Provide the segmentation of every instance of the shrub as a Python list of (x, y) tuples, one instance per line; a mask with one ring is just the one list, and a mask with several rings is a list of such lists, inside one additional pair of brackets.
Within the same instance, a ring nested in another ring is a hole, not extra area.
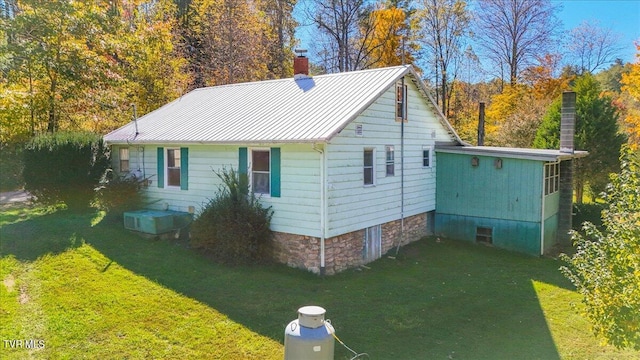
[(147, 179), (139, 178), (128, 175), (118, 175), (112, 169), (108, 169), (96, 193), (96, 204), (99, 209), (105, 211), (109, 220), (121, 220), (124, 212), (139, 209), (143, 207), (143, 196), (141, 190), (144, 184)]
[(63, 201), (70, 210), (80, 210), (88, 208), (95, 195), (95, 190), (109, 165), (110, 159), (108, 150), (100, 136), (92, 133), (75, 132), (59, 133), (41, 135), (34, 138), (26, 145), (24, 152), (24, 165), (23, 176), (25, 183), (25, 189), (35, 196), (37, 201), (44, 204), (55, 204)]
[(602, 228), (602, 223), (601, 214), (605, 207), (603, 204), (595, 203), (584, 203), (580, 204), (576, 203), (574, 206), (574, 213), (572, 222), (573, 226), (573, 230), (577, 231), (581, 231), (583, 226), (583, 222), (589, 222), (593, 224), (600, 229)]
[(24, 186), (22, 178), (23, 163), (22, 152), (24, 145), (8, 144), (0, 143), (0, 191), (10, 191), (19, 189)]
[(244, 263), (270, 260), (272, 255), (272, 234), (270, 228), (270, 223), (273, 213), (270, 207), (264, 208), (254, 193), (249, 192), (248, 179), (246, 175), (237, 173), (232, 169), (228, 170), (224, 168), (221, 173), (215, 172), (218, 177), (222, 180), (223, 184), (218, 190), (216, 196), (207, 203), (191, 227), (191, 245), (211, 253), (217, 260), (227, 263)]

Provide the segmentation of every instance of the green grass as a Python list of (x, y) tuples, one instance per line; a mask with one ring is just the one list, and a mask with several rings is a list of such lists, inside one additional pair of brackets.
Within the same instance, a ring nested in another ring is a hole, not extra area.
[[(362, 271), (352, 270), (330, 277), (323, 278), (281, 265), (224, 267), (193, 251), (180, 241), (143, 239), (122, 229), (120, 224), (107, 223), (97, 214), (76, 215), (60, 209), (12, 207), (0, 211), (0, 255), (0, 339), (42, 339), (46, 346), (40, 350), (10, 349), (0, 342), (0, 358), (145, 358), (282, 359), (284, 326), (296, 317), (298, 307), (314, 304), (324, 307), (339, 337), (354, 350), (368, 353), (371, 359), (620, 359), (640, 357), (639, 352), (621, 351), (601, 345), (591, 334), (587, 323), (571, 308), (581, 300), (557, 269), (561, 264), (556, 260), (527, 257), (491, 248), (446, 240), (425, 239), (402, 249), (397, 259), (383, 258)], [(349, 359), (352, 354), (336, 342), (336, 359)]]

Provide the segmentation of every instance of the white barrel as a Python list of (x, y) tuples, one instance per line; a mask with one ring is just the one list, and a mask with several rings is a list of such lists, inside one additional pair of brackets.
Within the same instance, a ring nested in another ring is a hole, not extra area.
[(330, 323), (324, 321), (325, 308), (317, 306), (306, 306), (298, 309), (298, 319), (291, 321), (285, 329), (285, 360), (334, 360), (334, 347), (335, 341), (333, 336), (334, 330)]

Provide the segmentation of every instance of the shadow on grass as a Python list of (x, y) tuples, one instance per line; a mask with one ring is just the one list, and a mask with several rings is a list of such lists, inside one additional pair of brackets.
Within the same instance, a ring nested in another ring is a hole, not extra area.
[[(538, 259), (489, 248), (451, 241), (423, 240), (403, 248), (395, 259), (384, 258), (372, 264), (369, 270), (351, 270), (334, 276), (323, 278), (281, 265), (228, 267), (219, 265), (190, 249), (186, 242), (144, 239), (123, 229), (120, 224), (106, 223), (91, 227), (91, 214), (81, 216), (59, 211), (2, 227), (2, 255), (12, 254), (21, 260), (33, 260), (44, 254), (63, 251), (83, 240), (117, 264), (186, 296), (206, 304), (253, 331), (283, 343), (285, 325), (296, 317), (298, 307), (314, 304), (324, 307), (339, 337), (357, 352), (367, 352), (372, 359), (412, 359), (435, 358), (486, 359), (560, 359), (533, 284), (533, 280), (564, 288), (572, 287), (557, 270), (560, 263), (551, 259)], [(336, 343), (335, 359), (351, 358), (352, 354)]]
[(25, 209), (18, 206), (4, 206), (0, 211), (0, 256), (13, 255), (19, 261), (33, 261), (46, 254), (57, 254), (82, 245), (82, 237), (81, 232), (90, 227), (93, 215), (73, 213), (53, 207), (47, 208), (37, 207)]
[[(375, 359), (444, 358), (490, 359), (523, 358), (560, 359), (543, 313), (532, 280), (567, 288), (571, 286), (558, 271), (559, 263), (549, 259), (537, 259), (488, 248), (455, 242), (438, 243), (430, 238), (404, 248), (396, 259), (383, 258), (363, 271), (352, 270), (335, 276), (324, 278), (280, 265), (232, 267), (221, 266), (194, 252), (183, 242), (145, 240), (101, 225), (101, 232), (113, 232), (108, 238), (87, 236), (88, 242), (101, 252), (121, 265), (176, 291), (206, 304), (255, 332), (272, 338), (282, 343), (285, 324), (296, 318), (298, 307), (312, 304), (324, 307), (340, 338), (359, 352), (367, 352)], [(336, 359), (350, 358), (352, 354), (336, 343)]]

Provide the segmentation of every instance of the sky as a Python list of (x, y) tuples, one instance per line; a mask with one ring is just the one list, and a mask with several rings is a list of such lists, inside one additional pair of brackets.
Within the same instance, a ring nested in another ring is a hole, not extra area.
[(557, 0), (561, 4), (563, 8), (557, 15), (564, 25), (564, 29), (567, 31), (578, 26), (582, 21), (597, 21), (602, 28), (609, 28), (620, 35), (620, 46), (623, 48), (619, 57), (625, 62), (635, 62), (635, 58), (636, 50), (634, 42), (640, 43), (640, 0)]
[[(601, 28), (610, 28), (621, 37), (619, 44), (622, 49), (618, 57), (625, 62), (635, 62), (636, 49), (634, 44), (640, 41), (640, 0), (550, 0), (560, 4), (562, 9), (557, 15), (562, 22), (565, 31), (569, 31), (579, 25), (584, 21), (597, 22)], [(313, 25), (301, 24), (296, 33), (301, 42), (299, 47), (309, 49), (311, 42), (309, 33), (315, 30)], [(296, 8), (294, 15), (302, 22), (302, 6)], [(306, 3), (306, 0), (298, 0), (298, 3)]]

